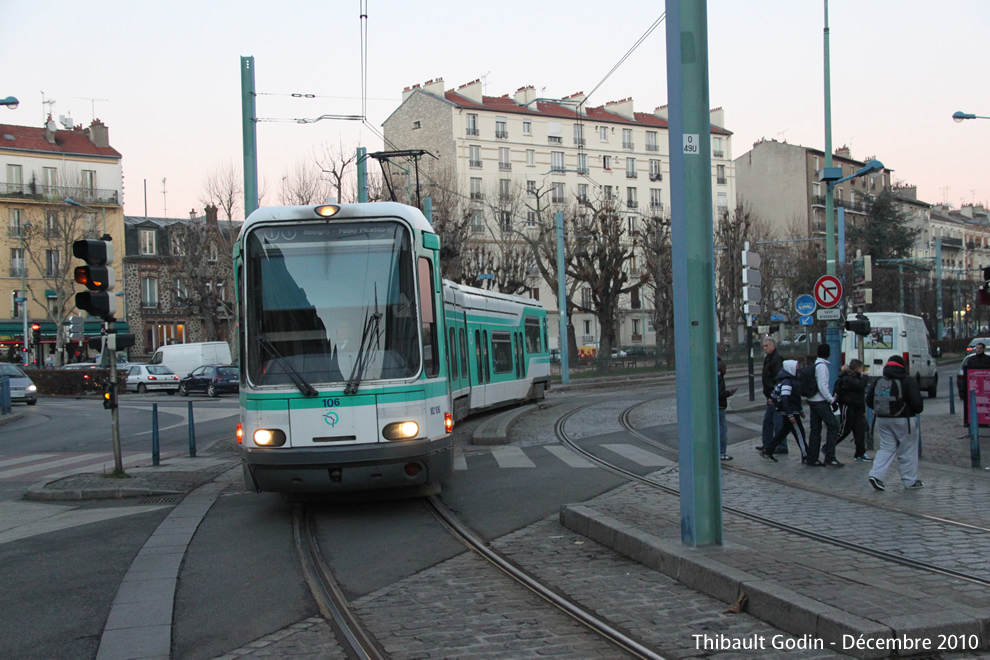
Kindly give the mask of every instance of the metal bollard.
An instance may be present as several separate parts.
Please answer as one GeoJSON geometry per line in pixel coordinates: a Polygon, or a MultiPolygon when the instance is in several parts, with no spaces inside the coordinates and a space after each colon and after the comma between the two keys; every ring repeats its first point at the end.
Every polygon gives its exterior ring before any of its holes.
{"type": "Polygon", "coordinates": [[[189,457],[196,457],[196,445],[194,425],[193,406],[191,400],[188,404],[188,420],[189,442],[189,457]]]}
{"type": "Polygon", "coordinates": [[[12,405],[9,376],[3,375],[0,379],[0,414],[6,415],[12,413],[12,405]]]}
{"type": "Polygon", "coordinates": [[[948,380],[949,409],[950,415],[955,415],[955,402],[954,400],[956,395],[954,389],[952,378],[948,380]]]}
{"type": "Polygon", "coordinates": [[[978,418],[976,403],[976,390],[969,390],[969,422],[971,446],[971,467],[978,469],[981,465],[978,418]]]}
{"type": "Polygon", "coordinates": [[[158,419],[158,408],[157,403],[154,403],[152,409],[152,452],[153,466],[159,466],[160,462],[159,426],[158,419]]]}

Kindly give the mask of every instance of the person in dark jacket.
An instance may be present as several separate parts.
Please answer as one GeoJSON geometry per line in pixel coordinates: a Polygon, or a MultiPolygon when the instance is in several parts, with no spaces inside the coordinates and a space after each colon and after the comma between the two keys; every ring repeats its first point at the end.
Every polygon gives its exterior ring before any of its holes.
{"type": "Polygon", "coordinates": [[[726,412],[728,404],[728,398],[734,394],[738,388],[728,389],[725,383],[726,363],[720,358],[718,358],[717,365],[718,410],[720,455],[720,460],[725,461],[733,460],[727,453],[727,425],[726,412]]]}
{"type": "MultiPolygon", "coordinates": [[[[912,431],[911,418],[923,411],[924,404],[917,381],[908,376],[904,359],[899,355],[894,355],[888,360],[882,372],[882,376],[896,381],[906,405],[897,417],[875,417],[874,430],[880,440],[880,447],[876,454],[869,476],[869,483],[877,490],[885,490],[883,478],[896,457],[899,473],[904,487],[908,489],[923,488],[923,482],[917,477],[918,465],[918,440],[917,429],[912,431]]],[[[876,383],[876,379],[867,387],[866,398],[866,405],[874,410],[876,383]]]]}
{"type": "Polygon", "coordinates": [[[963,425],[968,427],[969,421],[969,414],[968,410],[969,398],[967,388],[967,371],[970,369],[990,369],[990,356],[985,353],[986,345],[981,342],[976,344],[972,353],[966,356],[961,364],[957,379],[957,387],[959,396],[963,403],[963,425]]]}
{"type": "Polygon", "coordinates": [[[840,442],[852,433],[855,444],[855,451],[854,458],[856,462],[868,462],[873,460],[866,452],[865,436],[867,428],[865,394],[868,380],[863,374],[863,363],[857,359],[852,359],[848,366],[843,366],[834,387],[836,399],[840,407],[840,433],[836,443],[840,442]]]}
{"type": "Polygon", "coordinates": [[[807,459],[807,446],[804,428],[801,420],[804,416],[801,404],[800,388],[796,377],[798,362],[794,360],[785,360],[778,376],[780,395],[776,407],[782,418],[782,427],[760,451],[761,456],[771,462],[779,462],[774,455],[777,448],[788,434],[793,435],[803,456],[803,461],[807,459]]]}
{"type": "MultiPolygon", "coordinates": [[[[775,340],[769,336],[762,340],[762,347],[765,355],[763,363],[762,376],[762,383],[763,393],[767,403],[764,416],[762,430],[762,447],[768,446],[771,440],[780,430],[783,420],[779,412],[775,410],[770,398],[778,376],[783,368],[783,357],[777,348],[775,340]]],[[[777,453],[784,454],[788,452],[785,434],[784,440],[776,450],[777,453]]]]}

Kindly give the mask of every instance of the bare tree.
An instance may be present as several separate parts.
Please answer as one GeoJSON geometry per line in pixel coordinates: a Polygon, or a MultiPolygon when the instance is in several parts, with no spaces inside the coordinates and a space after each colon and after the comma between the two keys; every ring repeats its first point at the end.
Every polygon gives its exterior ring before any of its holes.
{"type": "MultiPolygon", "coordinates": [[[[341,203],[345,202],[344,190],[351,166],[356,160],[356,149],[351,149],[348,156],[342,144],[336,148],[324,143],[320,152],[315,155],[315,165],[322,173],[327,175],[329,183],[329,192],[341,203]]],[[[356,195],[348,195],[351,200],[356,201],[356,195]]]]}
{"type": "Polygon", "coordinates": [[[315,163],[310,161],[298,161],[291,172],[284,173],[278,193],[278,204],[283,205],[313,205],[323,203],[327,197],[327,185],[321,177],[321,173],[315,163]]]}
{"type": "Polygon", "coordinates": [[[762,231],[762,224],[750,207],[739,203],[732,211],[726,210],[719,213],[715,228],[715,242],[719,249],[716,254],[715,280],[716,284],[716,317],[722,342],[735,347],[738,343],[738,328],[746,323],[742,313],[742,273],[741,254],[747,241],[755,242],[757,230],[762,231]]]}
{"type": "Polygon", "coordinates": [[[653,308],[652,319],[656,336],[656,348],[658,359],[663,360],[667,366],[673,366],[675,362],[675,354],[673,348],[674,331],[672,242],[671,237],[671,226],[669,217],[657,215],[648,219],[643,230],[643,248],[648,276],[647,286],[653,293],[653,308]]]}
{"type": "Polygon", "coordinates": [[[212,205],[218,208],[222,215],[228,222],[234,220],[234,214],[242,204],[243,196],[243,180],[240,168],[236,166],[230,161],[226,161],[213,170],[209,172],[203,186],[203,193],[200,200],[204,207],[212,205]]]}

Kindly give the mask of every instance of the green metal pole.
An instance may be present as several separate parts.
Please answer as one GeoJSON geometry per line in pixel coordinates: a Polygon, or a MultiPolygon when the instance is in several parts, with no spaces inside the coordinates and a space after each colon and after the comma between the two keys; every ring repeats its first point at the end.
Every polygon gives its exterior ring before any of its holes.
{"type": "Polygon", "coordinates": [[[714,279],[714,261],[708,70],[707,16],[706,0],[666,0],[666,30],[669,139],[670,144],[675,344],[679,455],[681,543],[694,547],[723,543],[718,433],[714,279]]]}
{"type": "Polygon", "coordinates": [[[241,81],[242,133],[243,144],[244,199],[245,218],[258,208],[257,130],[256,117],[255,65],[253,56],[241,56],[241,81]]]}
{"type": "Polygon", "coordinates": [[[368,203],[367,174],[366,149],[363,147],[358,147],[356,159],[357,161],[357,183],[358,203],[368,203]]]}
{"type": "Polygon", "coordinates": [[[941,238],[936,238],[936,253],[935,257],[936,265],[936,304],[937,340],[943,339],[943,310],[942,287],[942,264],[941,247],[942,245],[941,238]]]}
{"type": "MultiPolygon", "coordinates": [[[[831,168],[833,164],[831,125],[830,64],[828,13],[828,0],[824,0],[824,88],[825,150],[825,168],[831,168]]],[[[836,231],[834,213],[834,189],[832,183],[826,183],[825,217],[826,223],[826,274],[835,276],[836,272],[836,252],[835,237],[836,231]]],[[[826,342],[830,348],[829,380],[830,386],[837,380],[841,358],[841,322],[829,321],[826,326],[826,342]]]]}
{"type": "Polygon", "coordinates": [[[557,274],[558,286],[559,346],[561,365],[561,382],[565,385],[569,383],[569,359],[568,352],[569,347],[567,327],[566,282],[563,218],[563,212],[558,211],[555,215],[555,223],[557,242],[557,274]]]}

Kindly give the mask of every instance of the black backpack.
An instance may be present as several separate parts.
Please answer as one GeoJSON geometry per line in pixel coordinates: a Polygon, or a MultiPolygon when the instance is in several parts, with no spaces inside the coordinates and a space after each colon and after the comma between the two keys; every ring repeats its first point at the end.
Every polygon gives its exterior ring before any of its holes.
{"type": "Polygon", "coordinates": [[[784,396],[782,390],[783,385],[786,379],[782,379],[777,382],[772,391],[770,399],[776,412],[784,412],[784,396]]]}
{"type": "Polygon", "coordinates": [[[904,398],[903,383],[891,378],[881,376],[875,381],[874,390],[874,400],[873,409],[876,417],[902,417],[907,407],[907,403],[904,398]]]}
{"type": "Polygon", "coordinates": [[[797,372],[798,388],[801,396],[808,398],[818,394],[818,388],[814,365],[809,365],[801,368],[797,372]]]}

